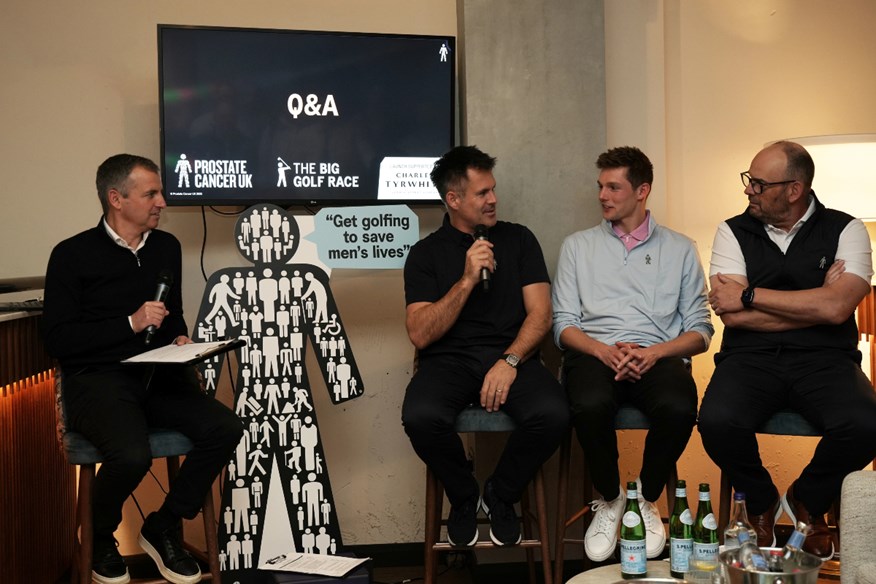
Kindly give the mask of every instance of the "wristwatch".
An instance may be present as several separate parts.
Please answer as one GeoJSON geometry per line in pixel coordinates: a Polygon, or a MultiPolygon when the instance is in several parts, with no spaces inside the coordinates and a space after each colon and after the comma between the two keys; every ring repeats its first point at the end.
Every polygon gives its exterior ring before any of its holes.
{"type": "Polygon", "coordinates": [[[753,301],[754,301],[755,291],[754,287],[749,287],[744,289],[741,295],[741,301],[745,309],[746,308],[751,308],[753,301]]]}
{"type": "Polygon", "coordinates": [[[511,354],[504,354],[500,357],[511,367],[516,369],[519,363],[520,359],[517,355],[511,354]]]}

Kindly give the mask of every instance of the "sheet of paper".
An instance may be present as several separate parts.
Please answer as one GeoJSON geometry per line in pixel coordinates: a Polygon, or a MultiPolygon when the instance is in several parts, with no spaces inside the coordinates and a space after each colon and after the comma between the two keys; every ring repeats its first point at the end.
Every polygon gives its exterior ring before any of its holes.
{"type": "Polygon", "coordinates": [[[195,343],[180,345],[173,344],[162,346],[122,361],[124,363],[188,363],[210,354],[221,348],[234,344],[236,339],[211,342],[195,343]]]}
{"type": "Polygon", "coordinates": [[[354,558],[339,556],[290,552],[270,559],[258,566],[258,570],[267,570],[302,573],[336,577],[343,577],[359,566],[366,562],[371,558],[354,558]]]}

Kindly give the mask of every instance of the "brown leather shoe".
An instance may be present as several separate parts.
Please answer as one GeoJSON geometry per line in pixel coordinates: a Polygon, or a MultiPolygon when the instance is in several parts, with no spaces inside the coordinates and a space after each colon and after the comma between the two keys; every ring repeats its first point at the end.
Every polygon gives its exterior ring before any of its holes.
{"type": "Polygon", "coordinates": [[[757,533],[757,542],[759,547],[775,547],[776,543],[776,539],[774,527],[776,521],[782,512],[781,500],[777,498],[774,504],[769,507],[765,512],[758,515],[750,515],[749,520],[757,533]]]}
{"type": "Polygon", "coordinates": [[[793,483],[782,499],[782,507],[791,519],[794,527],[799,520],[811,526],[811,531],[806,538],[802,547],[803,551],[817,556],[826,561],[833,557],[835,548],[834,537],[827,524],[824,515],[811,515],[802,504],[793,497],[793,483]]]}

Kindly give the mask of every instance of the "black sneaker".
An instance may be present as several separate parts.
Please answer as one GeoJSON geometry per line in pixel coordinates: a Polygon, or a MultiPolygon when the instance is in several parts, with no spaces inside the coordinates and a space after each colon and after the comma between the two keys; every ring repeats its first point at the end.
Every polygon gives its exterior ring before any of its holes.
{"type": "Polygon", "coordinates": [[[492,479],[488,479],[484,486],[483,507],[490,520],[490,535],[492,542],[498,546],[516,545],[521,542],[520,520],[515,511],[513,505],[502,500],[495,492],[493,488],[492,479]]]}
{"type": "Polygon", "coordinates": [[[182,546],[179,530],[179,527],[175,526],[158,533],[148,530],[148,519],[139,536],[139,543],[142,548],[153,560],[156,564],[160,573],[165,579],[174,584],[193,584],[201,581],[201,571],[197,563],[182,546]]]}
{"type": "Polygon", "coordinates": [[[474,496],[461,504],[452,506],[447,521],[447,536],[448,540],[452,545],[469,547],[474,545],[477,541],[478,537],[477,524],[477,515],[480,505],[480,497],[474,496]]]}
{"type": "Polygon", "coordinates": [[[130,582],[130,577],[124,560],[118,550],[116,540],[112,537],[107,538],[95,537],[93,541],[92,566],[92,580],[98,584],[125,584],[130,582]]]}

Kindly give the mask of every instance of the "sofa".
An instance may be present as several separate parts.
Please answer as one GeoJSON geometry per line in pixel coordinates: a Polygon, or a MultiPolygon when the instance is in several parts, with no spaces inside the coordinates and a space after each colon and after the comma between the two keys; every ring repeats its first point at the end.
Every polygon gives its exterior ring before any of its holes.
{"type": "Polygon", "coordinates": [[[876,584],[876,518],[873,511],[873,503],[876,496],[876,471],[864,470],[851,473],[843,481],[840,520],[841,562],[841,583],[846,584],[876,584]]]}

